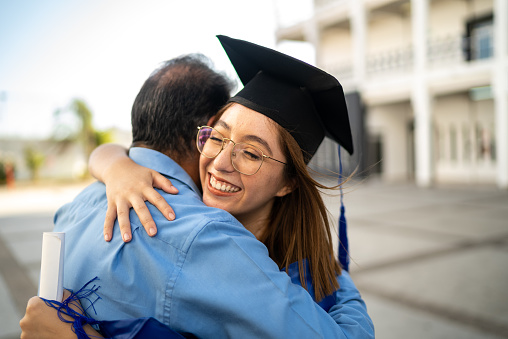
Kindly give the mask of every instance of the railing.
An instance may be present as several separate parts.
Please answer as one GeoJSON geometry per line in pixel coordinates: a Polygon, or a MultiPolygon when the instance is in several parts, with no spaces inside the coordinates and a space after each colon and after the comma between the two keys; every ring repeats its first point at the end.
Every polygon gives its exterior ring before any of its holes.
{"type": "Polygon", "coordinates": [[[402,48],[389,50],[376,54],[367,56],[366,61],[366,69],[367,75],[375,75],[380,73],[384,73],[388,71],[406,72],[412,69],[413,63],[413,51],[412,46],[402,48]]]}
{"type": "MultiPolygon", "coordinates": [[[[471,38],[467,38],[460,36],[446,36],[448,37],[434,38],[427,43],[427,57],[428,67],[433,68],[444,67],[451,64],[481,59],[487,59],[492,58],[493,54],[492,47],[489,45],[479,51],[475,49],[476,45],[470,43],[471,38]]],[[[390,72],[394,73],[411,71],[413,67],[413,46],[407,46],[407,47],[389,50],[379,53],[366,56],[366,71],[368,76],[373,76],[390,72]]]]}
{"type": "Polygon", "coordinates": [[[451,36],[440,38],[429,41],[428,46],[428,63],[430,67],[441,66],[450,63],[455,63],[463,61],[466,59],[464,49],[466,41],[464,37],[451,36]]]}
{"type": "MultiPolygon", "coordinates": [[[[433,69],[446,67],[460,63],[481,59],[488,59],[493,57],[492,47],[488,45],[481,51],[474,50],[474,46],[468,51],[469,42],[468,38],[457,36],[447,36],[449,37],[435,38],[429,41],[427,45],[427,59],[428,67],[433,69]]],[[[407,46],[388,50],[378,53],[366,56],[366,76],[373,77],[380,75],[405,73],[412,72],[413,68],[413,46],[407,46]]],[[[342,83],[347,81],[353,79],[353,63],[349,61],[344,61],[340,62],[324,64],[320,65],[323,69],[336,77],[342,83]]]]}

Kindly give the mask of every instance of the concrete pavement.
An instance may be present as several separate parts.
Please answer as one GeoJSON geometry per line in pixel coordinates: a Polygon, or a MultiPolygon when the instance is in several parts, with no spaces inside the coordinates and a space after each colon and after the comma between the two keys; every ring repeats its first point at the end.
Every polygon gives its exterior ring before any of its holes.
{"type": "MultiPolygon", "coordinates": [[[[508,338],[508,192],[485,186],[451,186],[428,189],[419,189],[410,184],[385,184],[372,180],[347,185],[345,200],[349,232],[352,277],[363,295],[375,324],[377,338],[508,338]]],[[[52,230],[52,216],[60,205],[70,200],[85,184],[17,188],[13,192],[0,187],[0,339],[19,338],[18,320],[22,317],[27,298],[36,293],[39,273],[42,232],[52,230]]],[[[339,196],[325,196],[325,200],[334,219],[338,218],[339,196]]]]}
{"type": "Polygon", "coordinates": [[[350,229],[351,255],[355,262],[351,265],[352,277],[364,296],[375,324],[378,338],[495,338],[508,337],[508,214],[508,192],[500,192],[496,188],[480,187],[452,187],[433,189],[418,189],[410,185],[384,185],[368,182],[359,185],[346,195],[346,205],[350,229]]]}

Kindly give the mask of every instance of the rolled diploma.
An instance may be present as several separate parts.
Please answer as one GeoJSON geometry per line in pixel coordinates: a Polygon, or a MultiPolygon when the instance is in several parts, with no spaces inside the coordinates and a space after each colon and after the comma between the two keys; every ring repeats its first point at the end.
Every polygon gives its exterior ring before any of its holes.
{"type": "Polygon", "coordinates": [[[50,300],[62,301],[63,295],[63,282],[64,260],[65,237],[65,233],[61,232],[43,232],[41,267],[38,296],[50,300]]]}

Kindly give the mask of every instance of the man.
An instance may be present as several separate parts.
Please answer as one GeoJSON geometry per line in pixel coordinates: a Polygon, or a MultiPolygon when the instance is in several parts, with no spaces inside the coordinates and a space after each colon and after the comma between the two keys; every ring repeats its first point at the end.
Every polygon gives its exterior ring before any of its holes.
{"type": "MultiPolygon", "coordinates": [[[[128,154],[137,162],[167,176],[180,193],[175,196],[160,192],[179,216],[171,222],[152,206],[148,207],[158,226],[158,236],[150,237],[143,229],[142,224],[134,212],[129,215],[133,232],[129,243],[124,242],[117,226],[109,244],[103,241],[103,226],[108,204],[104,185],[96,182],[84,190],[73,202],[62,207],[55,217],[55,231],[66,231],[66,249],[64,286],[76,290],[97,275],[101,300],[93,303],[94,313],[89,302],[82,300],[83,305],[94,318],[101,320],[112,320],[137,317],[153,317],[180,333],[192,334],[198,337],[269,338],[296,337],[347,337],[349,327],[359,327],[363,316],[363,302],[346,300],[335,312],[341,313],[340,307],[357,308],[341,327],[317,305],[304,289],[292,284],[286,273],[280,272],[277,266],[269,257],[265,246],[225,211],[208,207],[201,202],[198,187],[198,152],[194,145],[195,127],[204,124],[228,98],[224,94],[229,92],[228,82],[192,58],[187,57],[173,62],[151,75],[136,98],[132,111],[133,139],[134,146],[128,154]]],[[[353,285],[345,282],[342,288],[353,290],[352,299],[358,294],[353,285]]]]}

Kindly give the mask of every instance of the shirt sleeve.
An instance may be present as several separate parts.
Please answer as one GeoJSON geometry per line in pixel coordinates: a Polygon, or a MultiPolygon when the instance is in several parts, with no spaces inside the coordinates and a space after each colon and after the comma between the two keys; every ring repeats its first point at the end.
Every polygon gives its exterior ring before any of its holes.
{"type": "Polygon", "coordinates": [[[242,227],[232,227],[226,223],[211,222],[194,238],[184,259],[181,271],[173,287],[168,293],[172,295],[169,311],[171,328],[184,333],[190,329],[193,334],[199,337],[268,338],[363,338],[358,331],[352,330],[352,319],[356,319],[356,315],[341,316],[351,306],[354,310],[362,307],[352,307],[345,298],[332,307],[329,314],[322,309],[301,286],[294,285],[287,274],[279,271],[278,267],[269,257],[266,247],[242,227]]]}
{"type": "Polygon", "coordinates": [[[347,271],[343,270],[341,275],[337,279],[341,288],[335,292],[336,304],[329,309],[328,313],[342,329],[348,338],[375,338],[373,322],[367,312],[367,308],[359,292],[347,271]]]}

